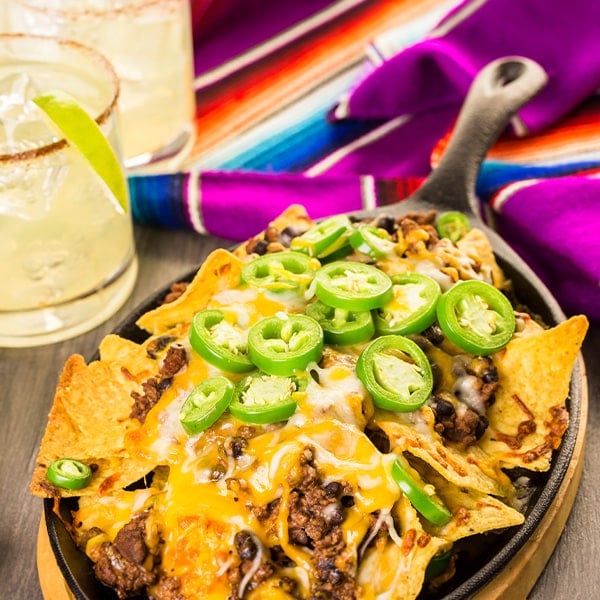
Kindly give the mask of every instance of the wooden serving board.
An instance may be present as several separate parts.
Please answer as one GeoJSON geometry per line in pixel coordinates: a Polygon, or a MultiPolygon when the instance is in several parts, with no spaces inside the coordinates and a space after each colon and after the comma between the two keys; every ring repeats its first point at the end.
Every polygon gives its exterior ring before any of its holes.
{"type": "Polygon", "coordinates": [[[44,518],[42,515],[38,531],[36,560],[39,580],[41,589],[45,600],[73,600],[74,596],[70,592],[57,563],[51,546],[44,518]]]}
{"type": "MultiPolygon", "coordinates": [[[[579,426],[572,458],[560,488],[551,505],[531,537],[498,576],[497,576],[471,600],[501,600],[508,597],[515,598],[526,598],[544,569],[563,531],[575,500],[583,469],[588,411],[588,396],[587,381],[583,361],[579,358],[582,375],[582,393],[579,426]]],[[[45,600],[74,600],[74,596],[69,590],[54,557],[43,517],[39,527],[37,545],[37,558],[38,574],[43,595],[45,600]]]]}

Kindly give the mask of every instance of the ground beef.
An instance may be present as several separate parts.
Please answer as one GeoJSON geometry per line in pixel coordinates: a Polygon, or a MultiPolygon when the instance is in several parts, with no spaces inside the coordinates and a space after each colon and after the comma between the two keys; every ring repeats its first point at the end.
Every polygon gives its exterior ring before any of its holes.
{"type": "Polygon", "coordinates": [[[429,402],[429,404],[435,415],[435,423],[434,427],[437,432],[441,434],[443,438],[449,441],[459,443],[465,446],[473,445],[478,440],[479,440],[487,428],[488,424],[487,417],[476,412],[470,408],[464,407],[460,412],[455,409],[452,401],[450,401],[448,394],[441,393],[433,395],[429,402]]]}
{"type": "Polygon", "coordinates": [[[142,383],[143,394],[140,394],[134,390],[131,394],[134,402],[131,412],[129,416],[138,420],[143,424],[148,412],[158,401],[162,393],[160,389],[160,380],[153,377],[142,383]]]}
{"type": "Polygon", "coordinates": [[[187,288],[189,284],[186,282],[177,282],[172,284],[169,291],[162,300],[161,304],[166,304],[172,302],[178,298],[184,293],[187,288]]]}
{"type": "Polygon", "coordinates": [[[412,241],[407,250],[412,253],[418,251],[418,242],[424,243],[427,248],[430,248],[440,240],[433,224],[436,212],[432,211],[425,215],[410,214],[402,216],[398,224],[398,228],[404,238],[412,241]]]}
{"type": "Polygon", "coordinates": [[[132,562],[139,564],[143,563],[148,553],[148,549],[145,542],[145,515],[141,514],[135,517],[118,532],[113,542],[119,552],[126,558],[132,562]]]}
{"type": "Polygon", "coordinates": [[[181,346],[174,345],[170,346],[165,357],[159,373],[162,381],[163,380],[171,378],[187,364],[187,354],[185,348],[181,346]]]}
{"type": "Polygon", "coordinates": [[[492,405],[495,399],[495,393],[499,384],[497,370],[492,361],[489,357],[468,357],[462,355],[454,357],[452,371],[456,378],[456,389],[452,391],[437,391],[428,402],[435,415],[435,428],[446,440],[466,446],[474,445],[483,435],[488,426],[488,420],[486,416],[486,409],[492,405]],[[460,381],[468,382],[466,396],[462,396],[460,381]]]}
{"type": "Polygon", "coordinates": [[[114,589],[120,599],[132,598],[141,594],[147,586],[156,582],[157,576],[153,569],[149,570],[142,564],[148,555],[149,550],[145,543],[145,530],[146,514],[140,514],[135,517],[118,532],[114,542],[105,542],[89,551],[94,564],[94,571],[97,578],[105,584],[114,589]]]}
{"type": "Polygon", "coordinates": [[[171,577],[163,576],[158,582],[158,583],[154,589],[152,596],[154,600],[185,600],[185,597],[179,592],[181,584],[179,578],[175,577],[171,577]]]}
{"type": "Polygon", "coordinates": [[[159,371],[158,376],[152,377],[142,383],[142,394],[136,391],[132,391],[131,395],[134,401],[131,412],[129,416],[138,420],[143,424],[148,413],[151,409],[159,400],[163,392],[171,385],[172,377],[184,367],[187,363],[187,357],[186,350],[182,346],[172,345],[168,349],[162,365],[159,371]]]}
{"type": "MultiPolygon", "coordinates": [[[[314,456],[311,448],[305,448],[298,467],[290,472],[288,479],[292,487],[289,498],[288,529],[289,541],[294,544],[307,547],[312,551],[312,560],[315,576],[310,593],[311,600],[354,600],[356,596],[355,584],[356,560],[348,555],[341,527],[345,517],[345,508],[353,504],[352,488],[346,483],[333,481],[325,483],[320,477],[314,464],[314,456]]],[[[276,521],[280,502],[277,500],[264,507],[256,507],[254,513],[263,524],[270,535],[275,535],[277,530],[276,521]]]]}
{"type": "Polygon", "coordinates": [[[230,568],[227,573],[232,592],[230,598],[234,599],[243,598],[247,592],[254,590],[275,573],[276,568],[263,551],[258,566],[256,566],[257,554],[262,543],[251,533],[246,531],[238,531],[234,538],[234,546],[239,558],[239,562],[234,568],[230,568]],[[253,570],[254,570],[248,581],[244,584],[244,577],[253,570]],[[242,590],[242,583],[244,586],[242,590]]]}

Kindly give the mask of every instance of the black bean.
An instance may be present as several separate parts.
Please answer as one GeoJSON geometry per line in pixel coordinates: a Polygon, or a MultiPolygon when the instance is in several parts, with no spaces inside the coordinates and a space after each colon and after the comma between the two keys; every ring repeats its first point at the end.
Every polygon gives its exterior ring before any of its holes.
{"type": "Polygon", "coordinates": [[[355,502],[353,496],[349,495],[348,495],[341,497],[341,504],[346,508],[348,508],[354,506],[355,502]]]}
{"type": "Polygon", "coordinates": [[[451,402],[439,397],[434,397],[433,400],[432,407],[437,417],[448,417],[452,416],[455,412],[454,407],[451,402]]]}
{"type": "Polygon", "coordinates": [[[339,482],[333,481],[325,485],[324,488],[326,495],[331,498],[339,496],[342,491],[342,486],[339,482]]]}
{"type": "Polygon", "coordinates": [[[253,535],[245,531],[240,531],[235,534],[234,543],[237,553],[242,560],[253,560],[255,557],[258,549],[255,541],[253,535]]]}
{"type": "Polygon", "coordinates": [[[482,379],[484,383],[490,383],[497,382],[498,380],[498,373],[496,368],[495,367],[491,367],[491,368],[485,370],[482,375],[482,379]]]}

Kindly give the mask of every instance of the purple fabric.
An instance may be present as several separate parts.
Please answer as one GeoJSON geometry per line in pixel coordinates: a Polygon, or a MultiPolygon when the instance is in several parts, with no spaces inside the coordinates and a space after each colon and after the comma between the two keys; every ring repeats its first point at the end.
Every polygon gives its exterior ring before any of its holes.
{"type": "Polygon", "coordinates": [[[521,55],[534,59],[542,65],[549,75],[549,81],[545,89],[522,109],[519,114],[531,133],[553,124],[600,87],[600,8],[595,0],[572,0],[565,2],[498,0],[467,0],[442,21],[442,27],[456,19],[456,23],[443,35],[434,34],[400,52],[370,74],[353,91],[349,101],[349,116],[355,118],[391,118],[405,114],[421,114],[461,103],[476,73],[493,59],[510,55],[521,55]]]}
{"type": "Polygon", "coordinates": [[[492,205],[496,212],[495,225],[500,234],[531,266],[552,291],[566,313],[584,312],[592,319],[600,321],[600,177],[596,176],[570,176],[513,184],[507,187],[497,195],[492,205]]]}
{"type": "Polygon", "coordinates": [[[459,105],[432,110],[413,118],[408,117],[406,121],[398,119],[398,126],[382,125],[386,132],[364,146],[357,147],[326,170],[327,175],[339,175],[351,173],[360,174],[369,174],[379,177],[389,178],[394,177],[425,177],[431,170],[431,154],[443,133],[449,129],[458,114],[459,105]]]}
{"type": "Polygon", "coordinates": [[[341,212],[349,212],[363,208],[361,181],[356,177],[343,177],[311,178],[292,175],[281,175],[258,173],[238,173],[206,172],[201,174],[200,193],[200,203],[203,223],[207,230],[214,234],[231,239],[243,240],[253,236],[291,204],[304,204],[312,218],[318,218],[341,212]]]}

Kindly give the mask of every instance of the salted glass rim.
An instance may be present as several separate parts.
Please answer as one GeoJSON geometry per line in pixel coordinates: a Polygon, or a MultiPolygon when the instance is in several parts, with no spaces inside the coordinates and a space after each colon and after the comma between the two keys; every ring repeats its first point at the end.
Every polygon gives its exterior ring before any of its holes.
{"type": "MultiPolygon", "coordinates": [[[[112,92],[104,109],[94,120],[100,126],[104,125],[116,108],[120,89],[118,76],[111,62],[100,52],[90,47],[75,41],[52,36],[21,33],[0,33],[0,45],[9,41],[36,41],[74,50],[80,54],[85,55],[103,69],[108,75],[112,92]]],[[[0,162],[14,162],[31,160],[48,155],[64,148],[68,143],[64,137],[59,140],[30,149],[18,152],[0,154],[0,162]]]]}
{"type": "Polygon", "coordinates": [[[91,8],[79,8],[71,9],[54,6],[47,6],[38,4],[35,0],[13,0],[16,4],[27,7],[29,9],[43,14],[68,15],[78,18],[88,16],[106,16],[122,14],[156,5],[178,2],[184,2],[187,0],[133,0],[129,3],[125,5],[106,8],[104,9],[95,7],[91,8]]]}

